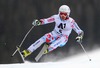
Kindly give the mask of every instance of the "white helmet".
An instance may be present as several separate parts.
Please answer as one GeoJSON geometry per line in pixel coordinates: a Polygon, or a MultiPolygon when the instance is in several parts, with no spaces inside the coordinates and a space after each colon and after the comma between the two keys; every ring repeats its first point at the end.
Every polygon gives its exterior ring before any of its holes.
{"type": "Polygon", "coordinates": [[[59,9],[59,13],[62,12],[64,12],[68,14],[69,17],[70,13],[70,8],[66,5],[62,5],[59,9]]]}

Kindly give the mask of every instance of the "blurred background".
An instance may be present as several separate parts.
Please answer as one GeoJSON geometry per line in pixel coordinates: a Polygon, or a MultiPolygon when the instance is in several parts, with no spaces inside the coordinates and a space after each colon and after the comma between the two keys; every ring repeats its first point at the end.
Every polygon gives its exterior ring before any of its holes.
{"type": "MultiPolygon", "coordinates": [[[[19,54],[17,54],[13,57],[11,57],[12,54],[15,50],[17,45],[18,46],[20,44],[23,39],[25,35],[32,26],[32,23],[34,19],[37,19],[46,18],[58,13],[58,10],[61,5],[65,4],[69,6],[71,10],[71,14],[70,16],[75,19],[75,20],[83,31],[85,32],[84,38],[82,43],[87,52],[90,51],[91,51],[97,48],[100,48],[100,11],[100,7],[99,9],[100,4],[100,0],[0,0],[0,64],[17,63],[22,62],[21,58],[20,58],[19,54]]],[[[82,53],[83,51],[81,47],[75,40],[75,38],[77,35],[73,30],[70,36],[69,35],[69,40],[65,47],[61,47],[63,48],[58,48],[54,51],[51,53],[44,56],[43,57],[40,61],[46,60],[47,61],[51,60],[55,61],[68,57],[72,56],[76,54],[82,53]]],[[[41,26],[34,27],[33,29],[27,37],[22,46],[22,50],[27,48],[38,39],[46,33],[52,31],[54,27],[55,24],[53,23],[51,24],[49,24],[41,26]]],[[[26,58],[26,60],[33,61],[34,61],[34,58],[38,53],[41,48],[41,47],[35,51],[32,55],[26,58]]]]}

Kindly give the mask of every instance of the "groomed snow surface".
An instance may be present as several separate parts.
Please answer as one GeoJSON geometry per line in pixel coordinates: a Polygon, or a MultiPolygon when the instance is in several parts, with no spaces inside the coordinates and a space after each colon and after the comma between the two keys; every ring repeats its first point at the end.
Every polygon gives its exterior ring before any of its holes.
{"type": "Polygon", "coordinates": [[[86,54],[84,53],[71,57],[64,59],[60,61],[55,62],[51,62],[37,63],[32,63],[27,61],[24,63],[19,64],[21,63],[17,64],[19,63],[16,64],[2,64],[1,63],[0,68],[100,68],[100,49],[95,49],[97,50],[94,50],[90,52],[88,52],[88,54],[91,59],[91,60],[90,62],[86,54]]]}

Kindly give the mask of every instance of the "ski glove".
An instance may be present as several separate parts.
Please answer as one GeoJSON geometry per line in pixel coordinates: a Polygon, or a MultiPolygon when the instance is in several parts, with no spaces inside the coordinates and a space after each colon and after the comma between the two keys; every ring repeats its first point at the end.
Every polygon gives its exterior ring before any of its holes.
{"type": "Polygon", "coordinates": [[[39,20],[35,19],[32,24],[32,25],[37,26],[41,25],[41,22],[39,20]]]}
{"type": "Polygon", "coordinates": [[[81,43],[82,41],[82,36],[77,36],[76,38],[76,42],[81,43]]]}
{"type": "Polygon", "coordinates": [[[76,37],[76,41],[79,43],[82,43],[82,39],[83,39],[84,32],[83,31],[79,34],[80,35],[76,37]]]}

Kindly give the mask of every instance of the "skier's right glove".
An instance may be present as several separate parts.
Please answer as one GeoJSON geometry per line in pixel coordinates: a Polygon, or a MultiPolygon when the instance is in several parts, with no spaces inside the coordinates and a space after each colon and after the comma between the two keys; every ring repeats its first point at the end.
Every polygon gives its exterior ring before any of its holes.
{"type": "Polygon", "coordinates": [[[35,19],[32,23],[32,25],[37,26],[41,25],[41,22],[39,20],[35,19]]]}

